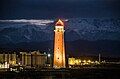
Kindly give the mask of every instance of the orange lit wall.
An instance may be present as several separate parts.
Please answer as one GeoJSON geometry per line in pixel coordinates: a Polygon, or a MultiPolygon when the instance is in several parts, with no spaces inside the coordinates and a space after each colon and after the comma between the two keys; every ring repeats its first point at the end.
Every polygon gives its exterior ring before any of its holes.
{"type": "MultiPolygon", "coordinates": [[[[64,40],[64,26],[62,25],[60,26],[55,26],[55,30],[53,31],[55,31],[54,42],[54,63],[53,64],[54,68],[65,68],[65,53],[64,40]]],[[[60,25],[60,24],[59,23],[59,25],[60,25]]]]}

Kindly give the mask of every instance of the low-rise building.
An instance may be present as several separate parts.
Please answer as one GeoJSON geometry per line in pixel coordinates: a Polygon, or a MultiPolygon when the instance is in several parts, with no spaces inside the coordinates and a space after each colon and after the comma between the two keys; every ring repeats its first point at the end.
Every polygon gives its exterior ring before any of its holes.
{"type": "Polygon", "coordinates": [[[38,51],[34,51],[29,53],[25,52],[20,52],[21,65],[26,66],[34,67],[45,66],[47,61],[47,55],[45,54],[43,54],[38,51]]]}
{"type": "Polygon", "coordinates": [[[0,63],[5,63],[6,62],[10,64],[11,65],[15,65],[16,63],[16,53],[8,54],[10,53],[2,53],[4,54],[0,54],[0,63]]]}

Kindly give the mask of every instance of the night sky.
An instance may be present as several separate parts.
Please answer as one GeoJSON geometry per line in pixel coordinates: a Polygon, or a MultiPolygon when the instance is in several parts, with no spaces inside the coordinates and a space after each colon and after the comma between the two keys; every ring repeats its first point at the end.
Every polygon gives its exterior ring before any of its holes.
{"type": "MultiPolygon", "coordinates": [[[[102,52],[107,54],[109,55],[113,55],[120,56],[119,50],[120,52],[120,41],[117,41],[113,39],[116,38],[120,38],[119,36],[120,32],[119,28],[120,24],[120,0],[0,0],[0,20],[12,20],[21,19],[27,21],[31,19],[33,20],[35,19],[42,20],[40,19],[45,19],[54,20],[60,18],[65,19],[69,19],[68,24],[70,23],[70,25],[67,25],[70,27],[75,25],[77,29],[73,29],[70,32],[68,36],[71,38],[73,37],[71,36],[76,36],[77,38],[77,32],[78,33],[82,36],[86,37],[85,33],[86,34],[88,35],[88,38],[95,35],[98,37],[100,36],[100,38],[99,40],[94,42],[81,40],[76,41],[72,42],[68,42],[66,45],[66,48],[69,53],[74,52],[72,53],[76,52],[76,55],[83,52],[84,54],[85,52],[91,54],[89,53],[97,54],[102,51],[102,52]],[[113,40],[105,41],[99,41],[102,37],[102,39],[106,38],[108,37],[113,40]],[[76,18],[80,18],[80,19],[76,21],[75,17],[76,18]],[[90,19],[91,19],[93,18],[93,22],[92,23],[90,19]],[[107,19],[102,19],[104,18],[109,18],[107,19]],[[83,26],[81,25],[79,24],[83,24],[83,26]],[[84,19],[85,18],[86,18],[88,19],[84,19]],[[99,19],[94,19],[97,18],[99,19]],[[67,46],[68,43],[68,48],[67,46]],[[80,47],[81,49],[78,48],[80,47]],[[99,34],[98,32],[99,30],[99,34]]],[[[7,22],[9,23],[4,25],[5,21],[4,23],[1,22],[0,26],[5,26],[0,28],[3,28],[5,28],[0,31],[1,34],[0,41],[0,43],[9,42],[8,38],[15,39],[11,37],[15,37],[16,39],[14,40],[22,41],[17,38],[18,37],[24,41],[24,35],[30,36],[31,34],[31,37],[35,36],[34,34],[38,34],[41,37],[44,32],[46,34],[43,36],[47,35],[45,32],[38,31],[38,29],[33,31],[34,32],[30,34],[29,33],[29,29],[30,31],[34,28],[33,27],[29,27],[22,25],[27,28],[22,28],[23,33],[21,37],[19,35],[19,30],[16,28],[11,28],[11,26],[17,27],[16,26],[14,22],[13,25],[10,26],[9,22],[7,22]],[[7,28],[4,27],[9,27],[7,28]],[[24,32],[25,30],[25,34],[24,32]],[[27,34],[26,32],[27,30],[27,34]]],[[[38,45],[37,47],[48,46],[51,47],[47,44],[49,43],[41,45],[41,46],[37,43],[28,43],[31,45],[27,45],[28,46],[35,47],[34,45],[38,45]]],[[[13,44],[11,42],[10,46],[6,44],[4,45],[1,44],[0,46],[3,48],[7,46],[12,48],[13,44]]],[[[25,45],[23,46],[20,47],[26,48],[26,44],[21,44],[20,42],[20,45],[25,45]]],[[[17,25],[19,28],[23,26],[19,24],[20,25],[17,25]]],[[[45,48],[49,48],[47,47],[42,47],[45,48]]],[[[51,28],[50,26],[48,29],[51,28]]],[[[39,36],[35,35],[37,36],[35,38],[39,36]]],[[[18,46],[13,47],[14,48],[18,46]]],[[[69,28],[68,31],[69,33],[69,28]]]]}
{"type": "Polygon", "coordinates": [[[52,18],[65,18],[82,17],[84,18],[89,17],[119,17],[120,15],[120,0],[0,0],[0,19],[20,19],[22,18],[27,19],[31,19],[52,18]]]}

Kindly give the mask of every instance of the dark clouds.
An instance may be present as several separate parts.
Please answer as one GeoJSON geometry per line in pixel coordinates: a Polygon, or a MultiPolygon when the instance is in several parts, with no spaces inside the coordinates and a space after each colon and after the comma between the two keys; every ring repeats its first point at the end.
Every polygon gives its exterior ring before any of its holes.
{"type": "Polygon", "coordinates": [[[56,18],[60,17],[64,18],[77,17],[119,17],[120,11],[119,9],[120,5],[120,1],[118,0],[2,0],[4,1],[0,1],[0,19],[8,19],[25,18],[37,18],[35,19],[44,18],[56,18]]]}

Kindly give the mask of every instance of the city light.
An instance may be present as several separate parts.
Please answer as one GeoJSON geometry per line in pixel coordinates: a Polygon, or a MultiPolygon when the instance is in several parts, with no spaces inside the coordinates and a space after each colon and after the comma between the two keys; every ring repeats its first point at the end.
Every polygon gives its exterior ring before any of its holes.
{"type": "Polygon", "coordinates": [[[9,65],[6,61],[4,64],[0,64],[0,69],[5,68],[9,68],[9,65]]]}
{"type": "Polygon", "coordinates": [[[89,63],[91,63],[91,60],[86,61],[89,63]]]}
{"type": "Polygon", "coordinates": [[[89,59],[88,60],[84,59],[75,58],[71,57],[73,58],[68,58],[68,64],[70,69],[72,66],[81,66],[95,64],[93,65],[99,64],[99,62],[95,60],[93,61],[89,59]]]}
{"type": "Polygon", "coordinates": [[[52,55],[48,54],[48,58],[49,57],[52,55]]]}

